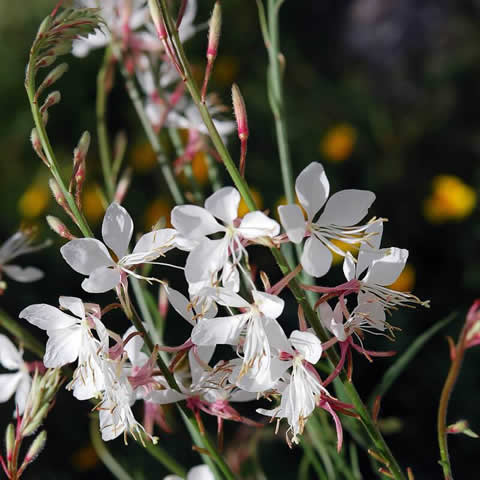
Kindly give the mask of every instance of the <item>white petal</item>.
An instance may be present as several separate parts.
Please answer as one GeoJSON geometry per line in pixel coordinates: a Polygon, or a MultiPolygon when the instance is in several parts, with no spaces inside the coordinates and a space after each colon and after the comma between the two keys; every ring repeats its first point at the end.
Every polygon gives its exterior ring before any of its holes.
{"type": "Polygon", "coordinates": [[[371,266],[363,280],[365,283],[386,286],[390,285],[394,283],[404,268],[405,265],[408,258],[408,250],[394,247],[382,250],[386,254],[380,258],[373,261],[371,266]]]}
{"type": "Polygon", "coordinates": [[[307,212],[308,220],[312,220],[315,215],[321,208],[323,206],[329,195],[329,183],[322,165],[317,162],[311,162],[300,174],[296,179],[295,188],[297,196],[301,204],[307,212]]]}
{"type": "Polygon", "coordinates": [[[238,342],[239,336],[248,317],[244,314],[237,315],[228,317],[219,317],[212,319],[200,319],[193,328],[191,338],[194,344],[199,345],[208,345],[227,344],[236,345],[238,342]]]}
{"type": "Polygon", "coordinates": [[[280,325],[277,320],[268,317],[264,319],[263,326],[270,346],[276,349],[278,353],[281,352],[291,352],[290,345],[284,331],[280,325]]]}
{"type": "Polygon", "coordinates": [[[198,292],[198,295],[207,297],[214,301],[220,305],[224,306],[228,306],[238,308],[247,308],[251,305],[239,295],[233,291],[227,288],[217,287],[205,287],[198,292]]]}
{"type": "Polygon", "coordinates": [[[63,257],[73,270],[84,275],[89,275],[98,268],[104,266],[113,266],[114,263],[104,244],[97,239],[89,238],[73,239],[63,246],[60,250],[63,257]]]}
{"type": "Polygon", "coordinates": [[[261,313],[268,317],[275,319],[279,317],[283,311],[285,302],[280,297],[266,293],[253,290],[252,294],[255,303],[259,309],[261,313]]]}
{"type": "Polygon", "coordinates": [[[238,292],[240,288],[240,274],[237,267],[231,261],[226,261],[223,267],[221,277],[222,285],[224,289],[228,289],[234,292],[238,292]]]}
{"type": "Polygon", "coordinates": [[[192,380],[192,385],[196,385],[200,384],[202,379],[208,371],[207,367],[215,351],[215,346],[207,345],[209,346],[197,346],[196,355],[191,348],[188,355],[191,374],[192,380]]]}
{"type": "Polygon", "coordinates": [[[375,194],[369,191],[350,189],[340,191],[331,196],[326,205],[317,223],[323,225],[328,225],[351,226],[356,224],[366,216],[369,208],[375,200],[375,194]]]}
{"type": "Polygon", "coordinates": [[[283,205],[277,208],[281,223],[290,241],[298,244],[303,240],[306,229],[306,222],[301,208],[295,204],[288,205],[283,205]]]}
{"type": "Polygon", "coordinates": [[[145,399],[147,401],[158,404],[165,404],[174,403],[182,400],[188,397],[184,394],[172,389],[166,389],[164,390],[155,390],[150,393],[145,399]]]}
{"type": "Polygon", "coordinates": [[[366,321],[375,328],[381,331],[385,330],[386,315],[383,307],[376,297],[370,294],[359,294],[358,299],[358,305],[355,309],[352,315],[358,315],[362,320],[366,321]]]}
{"type": "Polygon", "coordinates": [[[224,237],[224,239],[216,240],[211,240],[205,237],[196,248],[188,255],[185,267],[185,274],[186,278],[189,283],[195,283],[203,281],[210,281],[219,270],[223,267],[227,260],[228,250],[228,238],[224,237]]]}
{"type": "Polygon", "coordinates": [[[205,207],[211,214],[224,222],[228,225],[232,225],[234,220],[238,217],[238,210],[241,198],[239,193],[234,187],[225,187],[216,191],[216,192],[206,199],[205,203],[205,207]]]}
{"type": "Polygon", "coordinates": [[[201,465],[193,467],[189,472],[188,472],[186,480],[215,480],[215,476],[207,465],[201,465]]]}
{"type": "Polygon", "coordinates": [[[273,237],[279,234],[280,230],[279,224],[274,220],[270,218],[262,212],[256,211],[245,214],[237,230],[242,236],[248,239],[254,239],[260,237],[273,237]]]}
{"type": "Polygon", "coordinates": [[[332,254],[329,249],[322,244],[317,238],[312,236],[313,237],[307,238],[301,258],[301,263],[306,273],[315,277],[320,277],[324,275],[329,271],[332,261],[332,254]]]}
{"type": "Polygon", "coordinates": [[[128,250],[128,246],[132,236],[133,230],[133,222],[126,209],[117,203],[112,203],[106,210],[102,225],[102,236],[106,245],[115,253],[118,258],[125,256],[128,250]]]}
{"type": "Polygon", "coordinates": [[[368,241],[362,242],[357,259],[357,270],[356,277],[359,278],[364,271],[370,266],[373,261],[379,258],[384,254],[379,250],[383,231],[383,222],[377,221],[370,225],[365,232],[365,234],[370,234],[368,241]]]}
{"type": "Polygon", "coordinates": [[[22,310],[19,315],[19,318],[23,318],[32,324],[42,329],[47,331],[64,328],[67,328],[79,323],[79,320],[71,316],[52,306],[44,304],[34,304],[22,310]]]}
{"type": "Polygon", "coordinates": [[[355,263],[354,259],[350,252],[346,252],[343,264],[343,271],[346,279],[349,281],[355,278],[355,271],[356,273],[355,263]]]}
{"type": "Polygon", "coordinates": [[[21,267],[17,265],[4,265],[3,268],[3,272],[11,278],[16,281],[24,283],[31,282],[39,280],[44,277],[44,273],[39,269],[35,267],[21,267]]]}
{"type": "MultiPolygon", "coordinates": [[[[139,367],[143,366],[149,358],[145,353],[141,351],[144,345],[144,341],[141,335],[136,335],[132,337],[124,347],[125,352],[126,351],[128,358],[133,365],[139,367]]],[[[122,338],[124,341],[132,334],[137,332],[137,329],[132,325],[125,333],[122,338]]]]}
{"type": "Polygon", "coordinates": [[[262,367],[261,363],[263,362],[264,356],[260,361],[259,370],[263,370],[263,375],[257,375],[256,372],[258,371],[255,367],[251,369],[244,375],[240,376],[240,372],[242,367],[242,362],[232,361],[231,364],[235,365],[229,378],[230,382],[237,385],[240,388],[248,392],[263,392],[274,387],[275,382],[291,367],[292,363],[289,361],[282,361],[277,358],[271,358],[269,365],[269,370],[265,371],[262,367]]]}
{"type": "Polygon", "coordinates": [[[322,346],[320,341],[317,336],[309,332],[304,331],[294,330],[290,336],[290,341],[297,351],[301,353],[308,362],[312,364],[316,364],[319,360],[322,354],[322,346]]]}
{"type": "Polygon", "coordinates": [[[208,235],[224,230],[224,227],[217,222],[210,212],[201,207],[193,205],[182,205],[174,208],[171,213],[171,223],[181,234],[190,239],[200,239],[208,235]]]}
{"type": "Polygon", "coordinates": [[[9,338],[2,334],[0,334],[0,365],[9,370],[18,370],[22,364],[23,360],[22,356],[19,351],[11,341],[9,338]]]}
{"type": "Polygon", "coordinates": [[[64,309],[68,310],[76,316],[81,319],[85,319],[85,308],[83,303],[81,299],[76,297],[61,296],[59,299],[59,305],[64,309]]]}
{"type": "Polygon", "coordinates": [[[193,321],[194,314],[193,309],[189,300],[182,294],[178,291],[170,287],[165,287],[166,292],[170,303],[178,314],[187,321],[194,326],[194,319],[193,321]]]}
{"type": "Polygon", "coordinates": [[[25,406],[28,395],[30,393],[31,383],[31,378],[28,373],[24,373],[16,389],[15,402],[18,407],[18,411],[21,416],[25,410],[25,406]]]}
{"type": "Polygon", "coordinates": [[[343,323],[343,312],[342,314],[340,303],[337,304],[333,311],[330,306],[327,302],[323,302],[325,303],[320,304],[317,310],[319,314],[321,321],[325,328],[333,334],[337,338],[341,341],[345,341],[346,339],[345,329],[343,323]]]}
{"type": "Polygon", "coordinates": [[[13,394],[16,390],[23,377],[22,371],[17,373],[7,374],[0,374],[0,403],[6,402],[13,394]]]}
{"type": "Polygon", "coordinates": [[[44,365],[48,368],[58,368],[63,366],[76,360],[78,356],[82,338],[82,330],[80,326],[53,330],[48,332],[49,338],[46,346],[46,350],[43,361],[44,365]]]}
{"type": "Polygon", "coordinates": [[[126,255],[122,260],[122,265],[126,265],[139,264],[153,261],[176,246],[174,239],[177,232],[173,229],[160,229],[148,233],[142,236],[137,243],[131,255],[126,255]]]}
{"type": "Polygon", "coordinates": [[[121,278],[119,270],[115,268],[101,267],[92,272],[89,277],[82,282],[82,287],[86,292],[93,293],[103,293],[108,291],[116,287],[120,282],[121,278]]]}

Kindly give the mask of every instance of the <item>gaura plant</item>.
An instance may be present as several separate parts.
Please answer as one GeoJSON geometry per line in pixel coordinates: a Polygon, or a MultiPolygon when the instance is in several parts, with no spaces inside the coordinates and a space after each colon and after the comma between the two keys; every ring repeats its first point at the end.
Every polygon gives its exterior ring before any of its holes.
{"type": "MultiPolygon", "coordinates": [[[[20,343],[18,350],[6,336],[0,335],[0,364],[14,373],[0,374],[0,402],[16,396],[15,421],[6,428],[6,453],[0,459],[7,478],[17,480],[46,444],[45,430],[36,436],[25,456],[21,456],[22,441],[42,425],[63,382],[77,400],[92,402],[92,444],[115,478],[133,479],[127,468],[110,454],[105,443],[119,437],[138,442],[162,464],[169,478],[208,479],[263,478],[262,467],[253,451],[272,421],[291,449],[291,455],[302,455],[298,478],[360,478],[356,444],[370,456],[373,473],[363,473],[368,478],[414,479],[413,469],[401,466],[383,438],[377,423],[381,395],[390,386],[383,382],[372,406],[365,405],[353,383],[354,351],[368,359],[393,356],[396,352],[368,350],[369,333],[395,339],[394,311],[401,307],[429,306],[413,294],[390,289],[406,265],[409,250],[381,245],[385,218],[367,218],[376,195],[368,190],[347,189],[331,194],[328,177],[321,163],[313,161],[294,178],[283,106],[283,69],[279,46],[278,18],[282,0],[258,1],[259,18],[269,58],[269,98],[274,118],[286,205],[278,208],[279,222],[257,207],[247,182],[248,104],[237,85],[232,86],[234,118],[228,118],[216,95],[209,93],[209,81],[221,41],[221,2],[215,2],[209,23],[205,75],[200,89],[183,46],[189,39],[201,37],[195,0],[172,1],[162,0],[77,0],[72,8],[59,5],[41,24],[29,55],[25,83],[34,121],[31,139],[34,150],[49,171],[51,192],[66,218],[46,217],[51,229],[67,242],[60,249],[61,256],[73,270],[86,294],[80,298],[61,295],[57,305],[37,304],[22,307],[18,322],[1,312],[1,323],[20,343]],[[104,182],[103,195],[107,206],[99,239],[95,237],[84,215],[82,192],[87,173],[90,134],[85,131],[74,151],[70,178],[64,178],[47,129],[50,108],[61,101],[61,92],[50,90],[67,71],[69,65],[57,61],[71,53],[84,58],[94,48],[106,49],[97,80],[97,140],[104,182]],[[105,110],[114,72],[118,70],[176,207],[171,210],[172,229],[158,224],[141,236],[130,251],[134,223],[125,206],[132,173],[123,164],[124,147],[110,140],[105,110]],[[163,446],[169,426],[165,406],[173,403],[204,463],[190,469],[180,464],[163,446]],[[249,440],[233,461],[225,448],[224,420],[247,425],[249,440]],[[162,337],[173,310],[190,324],[190,335],[179,345],[167,345],[162,337]],[[272,255],[283,277],[272,285],[270,272],[259,271],[251,258],[252,245],[272,255]],[[201,151],[208,161],[209,192],[199,186],[192,172],[192,160],[201,151]],[[328,279],[334,253],[343,257],[344,282],[333,286],[328,279]],[[119,309],[131,325],[124,333],[114,330],[108,314],[119,309]],[[299,323],[293,330],[286,322],[285,303],[295,300],[299,323]],[[226,142],[236,130],[240,144],[238,167],[226,142]],[[45,347],[25,327],[28,323],[48,333],[45,347]],[[168,278],[173,269],[182,271],[183,285],[173,289],[168,278]],[[216,440],[204,423],[206,416],[217,418],[216,440]],[[25,362],[23,349],[40,357],[41,362],[25,362]],[[345,455],[344,428],[349,432],[350,456],[345,455]],[[238,215],[242,198],[250,212],[238,215]],[[91,293],[100,294],[100,304],[91,302],[91,293]],[[159,303],[153,301],[152,289],[159,289],[159,303]],[[178,180],[180,173],[188,179],[182,188],[178,180]],[[255,405],[246,415],[242,403],[255,405]],[[175,147],[171,156],[165,142],[175,147]],[[224,168],[230,177],[223,183],[224,168]]],[[[447,401],[466,349],[477,344],[477,306],[473,307],[458,344],[451,347],[452,369],[442,397],[439,418],[440,461],[446,478],[452,478],[446,433],[472,433],[465,422],[445,426],[447,401]]],[[[0,271],[17,281],[39,280],[41,272],[7,264],[15,256],[35,250],[19,231],[0,250],[0,271]]],[[[422,344],[442,326],[442,322],[424,334],[393,366],[389,378],[397,377],[422,344]]]]}

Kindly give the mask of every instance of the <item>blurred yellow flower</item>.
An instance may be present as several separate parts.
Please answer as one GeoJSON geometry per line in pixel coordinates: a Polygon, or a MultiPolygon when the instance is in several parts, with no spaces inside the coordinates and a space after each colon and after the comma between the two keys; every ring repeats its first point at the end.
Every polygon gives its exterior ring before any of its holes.
{"type": "MultiPolygon", "coordinates": [[[[332,238],[334,239],[330,239],[331,243],[339,248],[346,253],[347,252],[351,252],[355,257],[359,248],[359,244],[353,244],[347,243],[337,239],[332,238]]],[[[332,257],[333,255],[332,262],[333,265],[337,265],[344,262],[344,257],[335,252],[331,249],[332,257]]]]}
{"type": "Polygon", "coordinates": [[[450,175],[439,175],[434,178],[432,182],[432,193],[424,202],[424,214],[428,221],[435,223],[441,223],[450,220],[462,220],[471,214],[476,204],[477,198],[475,190],[471,187],[463,182],[460,178],[450,175]]]}
{"type": "Polygon", "coordinates": [[[416,273],[414,268],[411,264],[407,263],[404,268],[404,269],[395,282],[387,288],[389,288],[397,291],[406,292],[411,292],[413,289],[415,283],[416,273]]]}
{"type": "Polygon", "coordinates": [[[74,452],[71,458],[72,465],[79,471],[85,471],[90,470],[96,467],[99,462],[99,458],[95,450],[92,445],[88,445],[88,446],[81,448],[74,452]]]}
{"type": "Polygon", "coordinates": [[[24,218],[31,219],[38,217],[45,211],[49,203],[51,196],[50,192],[46,184],[33,184],[23,194],[19,201],[18,208],[21,214],[24,218]]]}
{"type": "Polygon", "coordinates": [[[326,134],[322,140],[320,146],[320,150],[327,159],[333,162],[341,162],[347,159],[351,154],[354,148],[356,142],[357,136],[356,130],[350,124],[340,124],[331,128],[326,134]]]}
{"type": "Polygon", "coordinates": [[[152,227],[158,222],[161,217],[165,218],[165,227],[171,227],[170,218],[171,205],[166,199],[162,198],[157,198],[148,206],[145,212],[144,217],[144,225],[146,230],[151,230],[152,227]]]}
{"type": "MultiPolygon", "coordinates": [[[[257,207],[258,211],[263,209],[263,199],[259,191],[254,188],[251,188],[250,190],[257,207]]],[[[247,214],[249,210],[245,202],[242,197],[239,207],[238,212],[238,217],[242,217],[247,214]]]]}
{"type": "Polygon", "coordinates": [[[156,165],[156,157],[154,152],[151,146],[148,142],[144,142],[146,143],[139,144],[134,147],[130,158],[130,162],[135,170],[138,172],[143,173],[147,172],[153,169],[156,165]]]}
{"type": "Polygon", "coordinates": [[[82,199],[83,211],[88,221],[92,223],[98,223],[103,217],[105,210],[103,203],[101,194],[96,186],[90,186],[84,190],[82,199]]]}
{"type": "Polygon", "coordinates": [[[192,162],[192,171],[194,176],[198,183],[204,185],[208,180],[208,165],[205,152],[197,152],[194,156],[192,162]]]}

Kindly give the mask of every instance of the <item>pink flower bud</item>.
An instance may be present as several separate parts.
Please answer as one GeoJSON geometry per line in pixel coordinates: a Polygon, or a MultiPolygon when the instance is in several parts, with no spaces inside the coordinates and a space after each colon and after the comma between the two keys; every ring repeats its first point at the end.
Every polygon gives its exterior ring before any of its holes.
{"type": "Polygon", "coordinates": [[[43,151],[43,150],[40,139],[37,132],[36,128],[33,128],[31,132],[31,136],[30,137],[33,149],[47,167],[50,167],[50,165],[43,151]]]}
{"type": "Polygon", "coordinates": [[[148,3],[149,8],[152,19],[160,39],[163,40],[167,38],[167,34],[164,23],[162,15],[158,4],[158,0],[149,0],[148,3]]]}
{"type": "Polygon", "coordinates": [[[75,236],[71,234],[67,227],[56,217],[50,215],[46,217],[47,222],[51,229],[61,237],[66,239],[68,240],[72,240],[76,238],[75,236]]]}
{"type": "Polygon", "coordinates": [[[235,116],[237,124],[238,134],[240,140],[244,140],[248,139],[249,134],[248,123],[246,108],[243,97],[238,86],[235,84],[233,84],[232,89],[232,97],[235,116]]]}
{"type": "Polygon", "coordinates": [[[219,0],[215,4],[209,24],[209,31],[207,53],[207,59],[215,59],[217,55],[218,49],[221,30],[222,19],[221,12],[221,6],[219,0]]]}
{"type": "Polygon", "coordinates": [[[63,208],[67,207],[67,203],[65,197],[58,184],[52,177],[49,181],[49,186],[52,193],[56,202],[63,208]]]}

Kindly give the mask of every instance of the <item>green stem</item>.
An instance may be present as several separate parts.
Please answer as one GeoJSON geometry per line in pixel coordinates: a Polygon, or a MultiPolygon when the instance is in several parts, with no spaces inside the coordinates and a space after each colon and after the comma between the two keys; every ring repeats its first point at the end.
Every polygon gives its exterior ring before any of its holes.
{"type": "MultiPolygon", "coordinates": [[[[36,90],[35,86],[34,69],[29,67],[27,70],[27,76],[25,85],[37,133],[48,162],[48,165],[52,175],[57,183],[67,203],[69,208],[76,220],[77,226],[85,237],[93,237],[92,231],[82,213],[79,209],[72,194],[67,189],[59,172],[58,164],[55,157],[38,105],[35,95],[36,90]]],[[[32,60],[32,52],[31,57],[32,60]]]]}
{"type": "Polygon", "coordinates": [[[108,71],[111,63],[112,57],[111,49],[107,48],[105,51],[103,62],[97,76],[96,119],[97,117],[97,133],[99,148],[99,152],[107,197],[109,202],[114,200],[116,178],[115,180],[112,169],[112,159],[106,123],[107,95],[106,84],[108,71]]]}
{"type": "Polygon", "coordinates": [[[145,443],[145,447],[149,454],[156,459],[170,472],[183,478],[186,477],[186,469],[175,461],[166,451],[157,445],[147,441],[145,443]]]}
{"type": "Polygon", "coordinates": [[[114,477],[120,480],[133,480],[133,478],[117,461],[112,455],[101,438],[97,420],[97,419],[94,415],[90,420],[90,426],[89,426],[91,442],[98,456],[114,477]]]}
{"type": "Polygon", "coordinates": [[[447,416],[449,401],[459,375],[465,354],[466,350],[465,345],[465,340],[467,329],[464,325],[455,349],[455,356],[452,362],[444,385],[442,390],[439,405],[437,419],[437,434],[440,453],[440,462],[443,472],[445,480],[453,480],[453,476],[448,448],[447,416]]]}
{"type": "Polygon", "coordinates": [[[328,478],[314,451],[312,447],[308,441],[303,441],[302,446],[308,458],[316,473],[319,480],[328,480],[328,478]]]}
{"type": "Polygon", "coordinates": [[[180,205],[184,203],[184,197],[179,187],[167,158],[164,153],[161,144],[145,111],[143,105],[138,89],[133,78],[124,66],[120,52],[114,51],[119,61],[121,71],[124,78],[127,91],[144,130],[155,154],[159,165],[168,188],[176,204],[180,205]]]}
{"type": "Polygon", "coordinates": [[[22,327],[4,311],[0,309],[0,326],[6,330],[19,340],[22,343],[23,347],[36,355],[41,358],[43,358],[45,352],[45,348],[32,334],[22,327]]]}

